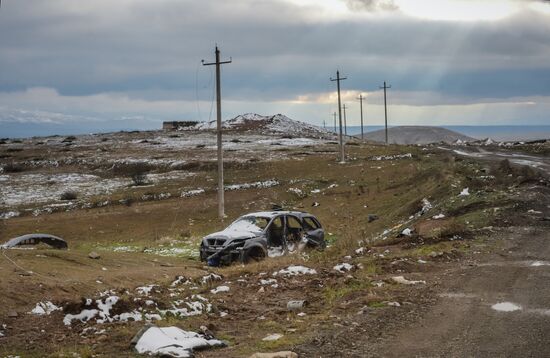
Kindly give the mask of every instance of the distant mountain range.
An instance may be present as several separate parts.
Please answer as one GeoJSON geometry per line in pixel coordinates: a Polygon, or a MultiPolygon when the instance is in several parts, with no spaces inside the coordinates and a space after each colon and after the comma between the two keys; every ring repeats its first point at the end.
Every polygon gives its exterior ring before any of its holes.
{"type": "MultiPolygon", "coordinates": [[[[448,129],[440,127],[426,126],[398,126],[388,128],[388,142],[391,144],[424,144],[440,142],[452,143],[458,141],[467,142],[476,140],[476,139],[448,129]]],[[[378,142],[385,142],[385,130],[382,129],[371,132],[366,132],[364,138],[367,140],[378,142]]]]}

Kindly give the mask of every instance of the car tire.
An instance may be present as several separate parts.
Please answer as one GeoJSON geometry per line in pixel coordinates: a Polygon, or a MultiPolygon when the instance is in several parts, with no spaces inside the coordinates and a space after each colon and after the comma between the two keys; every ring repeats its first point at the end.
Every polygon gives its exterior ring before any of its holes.
{"type": "Polygon", "coordinates": [[[258,247],[252,247],[243,253],[241,261],[246,264],[249,263],[254,262],[258,262],[264,259],[265,259],[266,255],[265,251],[262,249],[258,247]]]}

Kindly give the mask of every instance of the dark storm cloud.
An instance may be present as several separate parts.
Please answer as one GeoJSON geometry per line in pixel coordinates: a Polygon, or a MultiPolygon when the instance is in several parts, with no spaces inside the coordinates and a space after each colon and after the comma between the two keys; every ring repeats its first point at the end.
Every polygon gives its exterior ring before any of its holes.
{"type": "MultiPolygon", "coordinates": [[[[233,56],[234,62],[224,67],[224,98],[242,100],[273,100],[290,99],[305,93],[325,92],[334,89],[328,79],[339,67],[350,79],[344,84],[347,89],[369,90],[386,80],[403,90],[434,91],[459,97],[508,97],[531,95],[549,95],[550,22],[547,16],[527,10],[505,20],[490,22],[456,22],[424,21],[395,14],[388,17],[338,17],[330,18],[318,16],[313,7],[299,7],[285,2],[267,1],[97,1],[91,2],[26,0],[3,2],[0,14],[0,91],[21,90],[36,86],[56,88],[62,95],[87,95],[106,92],[125,92],[137,97],[150,99],[167,96],[190,100],[209,95],[210,68],[202,68],[200,59],[212,60],[214,43],[220,44],[223,57],[233,56]]],[[[372,10],[381,9],[392,2],[385,1],[351,0],[346,3],[354,9],[372,10]]]]}

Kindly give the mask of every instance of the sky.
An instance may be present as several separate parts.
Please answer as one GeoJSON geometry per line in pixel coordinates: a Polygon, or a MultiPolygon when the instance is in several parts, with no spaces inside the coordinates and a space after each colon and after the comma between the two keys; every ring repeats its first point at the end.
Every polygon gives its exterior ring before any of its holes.
{"type": "Polygon", "coordinates": [[[330,80],[338,71],[348,79],[342,82],[342,101],[347,105],[347,125],[358,125],[360,121],[358,94],[364,95],[364,120],[366,125],[381,125],[384,120],[383,93],[379,88],[385,81],[392,87],[388,91],[388,118],[390,125],[550,125],[550,2],[539,0],[273,0],[93,0],[3,0],[0,9],[0,137],[96,132],[127,129],[159,129],[163,120],[215,120],[213,66],[202,66],[201,60],[213,61],[215,44],[221,49],[222,58],[234,61],[222,67],[223,118],[227,119],[243,113],[284,114],[294,119],[319,125],[331,125],[337,107],[336,84],[330,80]]]}

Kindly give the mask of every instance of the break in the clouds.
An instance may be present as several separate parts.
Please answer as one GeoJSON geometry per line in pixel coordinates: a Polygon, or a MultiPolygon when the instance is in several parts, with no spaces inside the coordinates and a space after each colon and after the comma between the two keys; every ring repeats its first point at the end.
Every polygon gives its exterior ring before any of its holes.
{"type": "MultiPolygon", "coordinates": [[[[216,1],[131,0],[86,2],[69,0],[4,0],[0,9],[0,137],[8,122],[21,128],[27,122],[23,113],[32,113],[33,120],[51,121],[100,130],[114,120],[125,128],[152,128],[165,119],[209,119],[214,84],[211,67],[201,67],[200,59],[212,60],[214,43],[220,44],[223,57],[232,57],[234,62],[223,67],[224,118],[244,112],[284,113],[297,119],[319,124],[335,110],[334,84],[328,80],[338,68],[349,78],[341,85],[350,94],[367,93],[368,122],[379,123],[382,103],[378,87],[385,80],[393,86],[389,94],[391,122],[404,124],[489,123],[546,123],[550,93],[550,6],[547,1],[491,0],[472,1],[466,0],[277,0],[255,1],[250,0],[216,1]]],[[[351,95],[345,98],[350,108],[350,123],[356,123],[357,103],[351,95]]]]}

